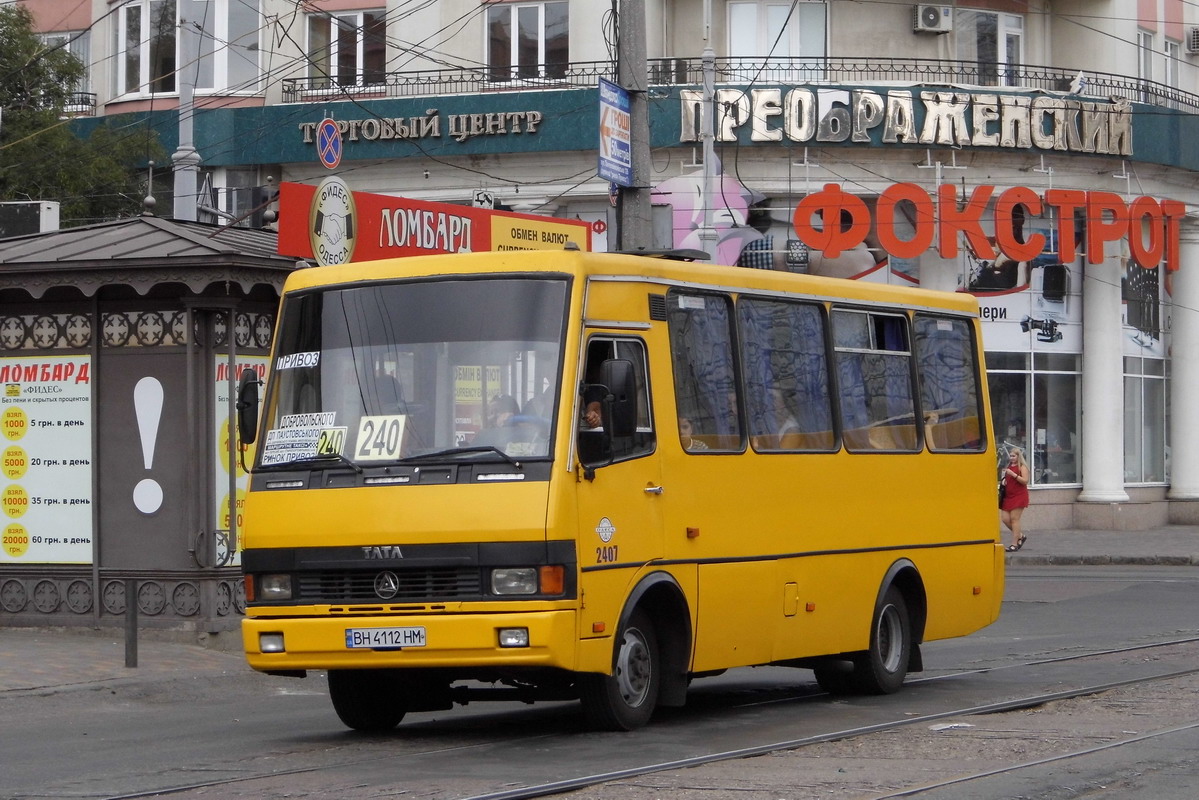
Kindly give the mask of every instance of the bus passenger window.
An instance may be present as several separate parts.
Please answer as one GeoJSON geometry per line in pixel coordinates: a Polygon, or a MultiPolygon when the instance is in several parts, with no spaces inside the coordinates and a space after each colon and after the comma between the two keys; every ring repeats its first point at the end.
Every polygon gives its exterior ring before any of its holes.
{"type": "Polygon", "coordinates": [[[912,372],[906,317],[894,314],[877,314],[858,310],[836,309],[832,319],[844,439],[846,448],[852,451],[878,450],[911,452],[917,450],[919,439],[916,423],[912,372]]]}
{"type": "Polygon", "coordinates": [[[757,451],[797,450],[831,451],[836,447],[826,348],[825,320],[821,305],[742,298],[737,306],[750,442],[757,451]]]}
{"type": "Polygon", "coordinates": [[[739,451],[744,448],[744,427],[741,402],[734,368],[731,305],[728,296],[713,294],[689,294],[673,291],[668,294],[667,307],[673,372],[678,415],[689,419],[692,430],[688,452],[720,452],[739,451]],[[693,443],[701,443],[706,449],[697,448],[693,443]]]}
{"type": "Polygon", "coordinates": [[[926,444],[929,450],[981,450],[984,446],[979,405],[978,370],[973,329],[967,320],[917,314],[914,320],[914,336],[916,360],[926,444]]]}

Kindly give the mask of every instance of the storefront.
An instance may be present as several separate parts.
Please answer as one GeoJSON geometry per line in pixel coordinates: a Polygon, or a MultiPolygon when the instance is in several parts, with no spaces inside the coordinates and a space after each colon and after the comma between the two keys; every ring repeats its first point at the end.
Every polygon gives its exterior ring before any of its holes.
{"type": "MultiPolygon", "coordinates": [[[[1199,382],[1199,323],[1193,321],[1199,251],[1186,211],[1199,205],[1198,98],[1140,103],[1133,86],[1105,86],[1103,96],[1061,90],[921,84],[803,83],[804,76],[771,73],[772,84],[755,75],[717,89],[713,124],[715,157],[707,176],[702,162],[705,103],[694,85],[653,84],[648,92],[655,246],[699,247],[706,225],[715,229],[714,261],[974,293],[982,306],[996,430],[1000,444],[1026,449],[1033,472],[1033,507],[1026,518],[1031,526],[1140,528],[1199,517],[1199,454],[1186,446],[1198,433],[1179,398],[1199,382]],[[715,200],[705,212],[705,184],[715,200]]],[[[336,95],[263,108],[199,111],[195,141],[209,171],[255,169],[288,182],[314,185],[334,174],[354,191],[468,205],[481,194],[504,209],[590,223],[593,250],[607,250],[613,215],[610,186],[596,176],[598,89],[582,87],[479,92],[422,97],[339,100],[336,95]],[[335,120],[344,149],[334,170],[320,164],[317,131],[325,117],[335,120]],[[231,130],[271,132],[246,139],[242,148],[219,147],[231,130]]],[[[172,119],[152,118],[170,148],[172,119]]]]}

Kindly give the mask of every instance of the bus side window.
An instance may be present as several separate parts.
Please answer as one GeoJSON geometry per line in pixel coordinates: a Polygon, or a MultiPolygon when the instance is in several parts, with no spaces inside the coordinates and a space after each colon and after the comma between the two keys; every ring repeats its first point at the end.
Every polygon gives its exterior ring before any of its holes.
{"type": "Polygon", "coordinates": [[[916,425],[912,370],[906,317],[896,314],[885,314],[837,308],[832,317],[844,441],[847,449],[854,451],[876,450],[909,452],[917,450],[919,439],[916,425]]]}
{"type": "Polygon", "coordinates": [[[744,425],[742,407],[734,366],[731,303],[729,296],[717,294],[687,294],[672,290],[666,299],[673,371],[678,416],[689,421],[692,433],[688,453],[735,452],[744,450],[744,425]]]}
{"type": "Polygon", "coordinates": [[[978,370],[972,325],[966,320],[921,314],[916,315],[914,322],[914,341],[926,446],[931,450],[955,450],[978,451],[984,446],[982,434],[978,370]]]}
{"type": "Polygon", "coordinates": [[[751,444],[757,451],[803,450],[832,451],[837,445],[834,428],[823,309],[819,304],[790,302],[741,297],[737,305],[739,338],[746,391],[745,395],[751,444]]]}
{"type": "Polygon", "coordinates": [[[645,344],[640,340],[634,339],[593,337],[588,343],[583,374],[583,391],[580,400],[580,415],[578,445],[579,459],[585,465],[596,465],[638,457],[653,452],[655,445],[655,434],[652,423],[652,410],[645,344]],[[598,389],[602,386],[603,364],[607,361],[621,361],[631,363],[635,387],[635,424],[631,431],[614,430],[611,436],[603,429],[606,419],[598,426],[588,425],[588,411],[606,394],[598,389]]]}

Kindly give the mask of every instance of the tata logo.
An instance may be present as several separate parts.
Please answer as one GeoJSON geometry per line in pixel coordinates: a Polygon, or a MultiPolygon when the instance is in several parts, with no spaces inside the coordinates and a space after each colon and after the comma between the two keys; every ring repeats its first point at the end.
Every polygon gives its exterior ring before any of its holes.
{"type": "Polygon", "coordinates": [[[379,573],[375,578],[374,583],[374,589],[377,596],[382,599],[386,600],[394,598],[399,590],[399,581],[397,575],[389,571],[379,573]]]}
{"type": "Polygon", "coordinates": [[[404,558],[400,546],[386,545],[384,546],[364,546],[361,548],[363,552],[363,557],[368,560],[391,559],[397,559],[404,558]]]}

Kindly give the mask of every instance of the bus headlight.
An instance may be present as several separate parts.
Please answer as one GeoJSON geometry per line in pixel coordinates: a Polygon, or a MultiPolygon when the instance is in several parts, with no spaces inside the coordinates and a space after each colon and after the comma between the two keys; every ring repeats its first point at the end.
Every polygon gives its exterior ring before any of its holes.
{"type": "Polygon", "coordinates": [[[284,600],[292,600],[292,583],[290,574],[263,574],[256,576],[256,596],[259,601],[284,600]]]}
{"type": "Polygon", "coordinates": [[[520,568],[495,568],[491,574],[491,589],[493,594],[500,595],[560,595],[564,593],[565,570],[562,565],[548,565],[547,566],[520,568]]]}
{"type": "Polygon", "coordinates": [[[491,591],[497,595],[527,595],[536,594],[538,587],[537,572],[536,568],[498,568],[491,571],[491,591]]]}

